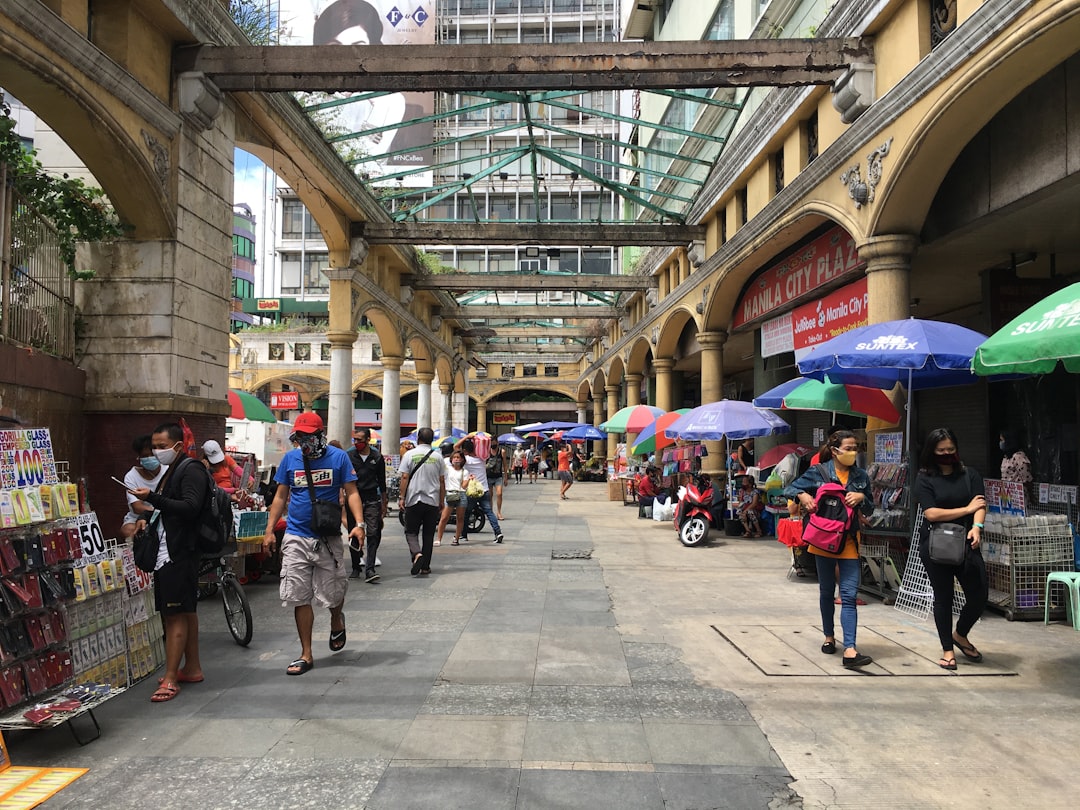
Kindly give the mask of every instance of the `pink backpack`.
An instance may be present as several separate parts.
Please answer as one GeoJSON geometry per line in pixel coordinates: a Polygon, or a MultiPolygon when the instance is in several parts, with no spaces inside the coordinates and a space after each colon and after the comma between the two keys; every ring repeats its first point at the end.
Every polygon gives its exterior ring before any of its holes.
{"type": "Polygon", "coordinates": [[[819,486],[815,497],[816,511],[804,517],[802,538],[807,543],[824,551],[835,554],[843,547],[849,528],[852,524],[854,511],[846,503],[844,499],[846,492],[844,487],[834,482],[826,482],[819,486]]]}

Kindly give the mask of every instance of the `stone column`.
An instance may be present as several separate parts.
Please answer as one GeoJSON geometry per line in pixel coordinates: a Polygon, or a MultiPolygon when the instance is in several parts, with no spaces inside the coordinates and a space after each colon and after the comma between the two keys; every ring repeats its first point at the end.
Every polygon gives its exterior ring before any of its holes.
{"type": "Polygon", "coordinates": [[[432,373],[424,373],[418,372],[416,376],[418,384],[417,417],[417,423],[418,427],[432,427],[432,393],[431,386],[434,376],[432,373]]]}
{"type": "Polygon", "coordinates": [[[627,406],[642,404],[640,394],[641,384],[643,379],[643,375],[639,373],[630,373],[625,375],[626,385],[626,402],[627,406]]]}
{"type": "Polygon", "coordinates": [[[400,369],[404,360],[402,356],[382,355],[381,362],[384,368],[383,375],[382,404],[382,446],[386,452],[392,455],[396,455],[399,449],[401,436],[400,413],[400,369]]]}
{"type": "Polygon", "coordinates": [[[918,244],[918,237],[905,234],[891,234],[871,237],[858,246],[859,257],[866,262],[868,309],[867,317],[870,324],[910,318],[910,276],[911,258],[918,244]]]}
{"type": "MultiPolygon", "coordinates": [[[[593,401],[593,416],[592,423],[594,427],[598,427],[604,420],[604,401],[602,397],[594,396],[593,401]]],[[[596,455],[601,458],[606,458],[606,442],[597,440],[594,444],[596,455]]]]}
{"type": "MultiPolygon", "coordinates": [[[[702,349],[701,360],[701,403],[706,404],[718,401],[723,398],[724,371],[723,362],[723,347],[728,337],[727,333],[723,331],[698,333],[697,339],[702,349]]],[[[726,468],[724,456],[724,444],[719,441],[705,441],[707,456],[703,459],[702,470],[714,477],[724,472],[726,468]]]]}
{"type": "MultiPolygon", "coordinates": [[[[607,418],[613,416],[619,409],[619,396],[622,386],[619,384],[607,384],[605,387],[607,402],[607,418]]],[[[616,451],[618,442],[614,439],[610,439],[606,441],[606,447],[609,463],[614,464],[616,451]]]]}
{"type": "Polygon", "coordinates": [[[586,418],[588,403],[587,401],[578,401],[576,404],[576,421],[582,424],[586,423],[586,418]]]}
{"type": "Polygon", "coordinates": [[[674,410],[674,398],[672,388],[672,370],[674,366],[674,360],[666,358],[653,359],[653,366],[656,376],[656,406],[666,411],[674,410]]]}
{"type": "Polygon", "coordinates": [[[353,425],[352,350],[358,334],[352,321],[352,282],[355,271],[351,266],[329,268],[326,272],[330,287],[328,308],[329,322],[327,337],[331,345],[331,355],[328,416],[326,427],[328,439],[337,439],[344,446],[348,446],[353,425]]]}
{"type": "Polygon", "coordinates": [[[487,409],[487,404],[485,403],[478,402],[476,406],[476,431],[486,431],[487,409]]]}
{"type": "Polygon", "coordinates": [[[442,409],[439,427],[443,434],[449,436],[452,428],[453,410],[453,388],[452,384],[440,383],[440,392],[442,396],[442,409]]]}

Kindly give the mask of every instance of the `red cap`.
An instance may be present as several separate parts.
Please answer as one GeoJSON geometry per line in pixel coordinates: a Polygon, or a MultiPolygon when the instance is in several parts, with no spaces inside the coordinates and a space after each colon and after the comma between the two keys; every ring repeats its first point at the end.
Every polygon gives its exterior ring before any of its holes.
{"type": "Polygon", "coordinates": [[[296,433],[303,433],[310,434],[322,431],[324,430],[324,423],[321,417],[317,414],[313,412],[303,412],[294,421],[292,430],[296,433]]]}

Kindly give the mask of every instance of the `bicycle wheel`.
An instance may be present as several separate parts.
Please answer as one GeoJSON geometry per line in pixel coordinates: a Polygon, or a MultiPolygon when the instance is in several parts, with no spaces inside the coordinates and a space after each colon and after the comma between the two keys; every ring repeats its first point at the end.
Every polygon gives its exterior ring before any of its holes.
{"type": "Polygon", "coordinates": [[[237,644],[241,646],[246,646],[250,643],[253,633],[253,622],[249,602],[235,575],[231,573],[225,573],[222,579],[221,588],[227,625],[237,644]]]}

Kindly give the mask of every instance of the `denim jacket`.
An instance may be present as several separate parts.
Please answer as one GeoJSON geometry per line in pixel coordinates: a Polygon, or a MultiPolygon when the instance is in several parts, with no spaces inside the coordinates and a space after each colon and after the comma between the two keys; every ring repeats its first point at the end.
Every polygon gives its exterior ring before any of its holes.
{"type": "MultiPolygon", "coordinates": [[[[840,480],[836,475],[833,460],[812,466],[800,477],[784,488],[783,493],[786,497],[797,500],[799,495],[805,493],[815,496],[819,486],[828,481],[839,484],[840,480]]],[[[849,470],[849,476],[845,491],[862,493],[865,497],[857,509],[868,516],[875,510],[869,477],[864,469],[852,466],[849,470]]]]}

